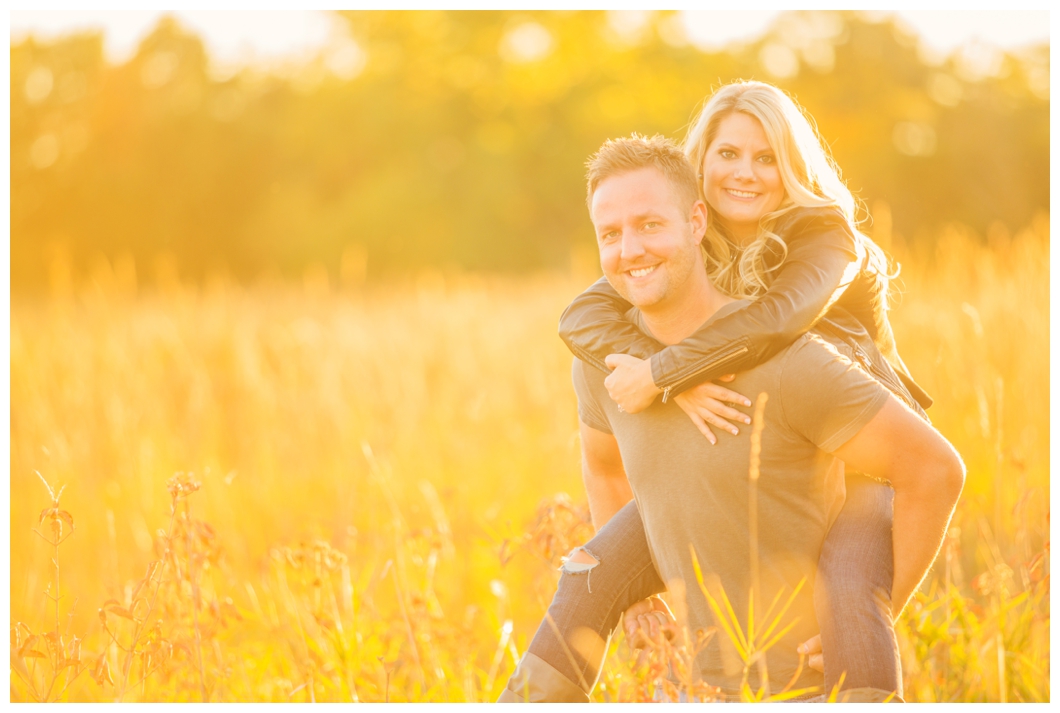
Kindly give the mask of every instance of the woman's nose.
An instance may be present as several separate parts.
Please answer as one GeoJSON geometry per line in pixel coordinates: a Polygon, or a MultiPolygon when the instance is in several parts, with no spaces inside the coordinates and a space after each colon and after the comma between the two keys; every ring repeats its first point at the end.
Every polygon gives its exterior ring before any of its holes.
{"type": "Polygon", "coordinates": [[[734,170],[734,178],[741,180],[750,181],[755,179],[753,167],[750,162],[744,161],[739,161],[734,170]]]}

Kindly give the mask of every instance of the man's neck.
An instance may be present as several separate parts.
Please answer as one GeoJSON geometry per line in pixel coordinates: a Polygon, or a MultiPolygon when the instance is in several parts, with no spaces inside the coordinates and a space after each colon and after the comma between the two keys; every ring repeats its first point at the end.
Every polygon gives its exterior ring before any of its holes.
{"type": "Polygon", "coordinates": [[[665,302],[641,309],[645,324],[654,338],[666,345],[677,344],[692,334],[716,313],[718,309],[734,300],[720,292],[711,284],[704,271],[696,270],[682,289],[665,302]]]}

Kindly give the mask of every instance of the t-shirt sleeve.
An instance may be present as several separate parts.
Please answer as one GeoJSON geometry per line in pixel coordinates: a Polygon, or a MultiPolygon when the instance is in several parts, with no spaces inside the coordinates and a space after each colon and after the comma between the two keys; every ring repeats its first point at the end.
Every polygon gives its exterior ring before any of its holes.
{"type": "Polygon", "coordinates": [[[880,411],[890,396],[888,390],[849,358],[817,335],[808,334],[795,343],[786,355],[780,383],[783,413],[787,424],[797,433],[827,452],[833,452],[851,439],[880,411]]]}
{"type": "Polygon", "coordinates": [[[588,368],[584,362],[575,357],[572,368],[572,379],[577,396],[579,419],[588,426],[605,433],[613,434],[606,413],[599,402],[588,382],[589,377],[588,368]]]}

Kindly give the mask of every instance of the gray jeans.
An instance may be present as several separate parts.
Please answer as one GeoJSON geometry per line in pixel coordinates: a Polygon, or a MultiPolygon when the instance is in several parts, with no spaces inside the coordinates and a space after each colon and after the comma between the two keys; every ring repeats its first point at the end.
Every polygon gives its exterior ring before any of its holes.
{"type": "MultiPolygon", "coordinates": [[[[825,657],[825,692],[832,691],[845,671],[842,689],[878,689],[903,695],[899,656],[891,617],[893,489],[858,474],[848,474],[846,503],[824,542],[815,583],[815,605],[825,657]]],[[[600,564],[582,573],[563,572],[550,607],[527,650],[535,662],[549,665],[536,670],[551,668],[577,687],[569,691],[589,695],[598,678],[609,640],[619,625],[622,613],[632,604],[666,589],[652,562],[641,520],[634,502],[628,503],[584,547],[600,564]]],[[[511,691],[520,691],[520,684],[509,682],[511,691]]]]}

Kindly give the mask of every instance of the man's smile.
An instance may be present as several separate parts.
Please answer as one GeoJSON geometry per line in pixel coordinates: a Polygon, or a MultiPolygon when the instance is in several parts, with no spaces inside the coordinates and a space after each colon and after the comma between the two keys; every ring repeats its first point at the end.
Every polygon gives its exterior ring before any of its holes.
{"type": "Polygon", "coordinates": [[[635,278],[643,277],[649,274],[654,271],[657,265],[652,265],[647,267],[632,269],[627,271],[629,275],[635,278]]]}

